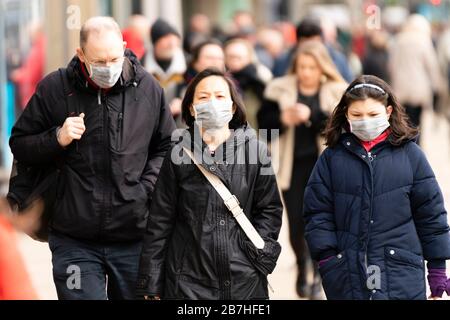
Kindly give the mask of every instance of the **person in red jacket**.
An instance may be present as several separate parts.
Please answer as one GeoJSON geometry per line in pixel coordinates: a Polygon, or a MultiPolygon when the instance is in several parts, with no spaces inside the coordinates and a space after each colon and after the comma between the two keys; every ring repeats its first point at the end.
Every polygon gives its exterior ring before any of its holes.
{"type": "Polygon", "coordinates": [[[43,78],[45,71],[46,44],[47,40],[40,23],[32,23],[30,26],[30,35],[32,44],[30,50],[21,67],[13,71],[11,75],[11,80],[17,85],[20,101],[20,108],[23,110],[34,93],[38,84],[43,78]]]}
{"type": "Polygon", "coordinates": [[[2,209],[0,215],[0,300],[36,300],[38,297],[32,285],[24,263],[17,246],[15,227],[18,224],[23,225],[22,218],[26,216],[22,216],[18,220],[7,215],[5,209],[3,209],[8,207],[0,204],[2,209]]]}

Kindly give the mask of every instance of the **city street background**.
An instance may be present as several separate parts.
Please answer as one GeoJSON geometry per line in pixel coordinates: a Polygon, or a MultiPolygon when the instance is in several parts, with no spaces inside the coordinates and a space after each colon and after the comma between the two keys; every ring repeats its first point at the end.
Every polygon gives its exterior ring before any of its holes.
{"type": "MultiPolygon", "coordinates": [[[[147,31],[136,47],[142,46],[142,60],[152,48],[149,37],[149,26],[158,18],[166,19],[181,36],[193,34],[194,24],[202,22],[205,17],[209,19],[209,32],[226,44],[230,34],[237,34],[251,44],[254,50],[251,55],[252,63],[269,71],[270,75],[264,83],[285,74],[277,74],[276,62],[285,56],[296,44],[296,25],[309,15],[320,16],[323,30],[323,41],[340,53],[355,76],[367,71],[366,64],[368,56],[379,49],[381,53],[373,59],[381,59],[380,70],[372,70],[381,74],[388,72],[387,62],[388,48],[410,14],[417,13],[425,17],[430,24],[429,39],[437,53],[435,63],[439,65],[443,96],[434,110],[424,107],[421,128],[421,144],[431,164],[443,192],[447,211],[450,204],[450,119],[449,105],[450,57],[450,0],[400,0],[382,1],[366,0],[326,1],[292,0],[96,0],[0,0],[0,163],[1,195],[5,197],[8,187],[8,178],[11,170],[12,158],[8,143],[12,126],[22,112],[38,81],[48,73],[66,65],[74,55],[79,43],[78,39],[80,26],[89,17],[100,15],[113,16],[125,33],[132,30],[132,21],[142,23],[147,27],[147,31]],[[240,11],[253,21],[239,29],[237,16],[240,11]],[[271,31],[280,36],[281,45],[277,48],[277,41],[260,31],[271,31]],[[35,79],[29,79],[31,74],[36,74],[35,79]],[[145,20],[134,19],[138,15],[145,20]]],[[[47,244],[34,241],[26,235],[18,233],[18,245],[35,289],[40,299],[57,299],[52,273],[51,254],[47,244]]],[[[283,248],[277,267],[268,280],[275,291],[270,293],[272,299],[299,299],[296,289],[297,273],[296,259],[289,240],[287,216],[285,211],[280,239],[283,248]]],[[[184,50],[193,49],[194,43],[182,43],[184,50]]]]}

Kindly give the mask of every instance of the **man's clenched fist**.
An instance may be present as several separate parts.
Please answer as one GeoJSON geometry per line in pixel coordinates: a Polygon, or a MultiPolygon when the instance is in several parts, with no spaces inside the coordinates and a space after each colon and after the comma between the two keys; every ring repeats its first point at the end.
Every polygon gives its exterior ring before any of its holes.
{"type": "Polygon", "coordinates": [[[62,147],[66,147],[71,144],[75,140],[80,140],[84,133],[86,129],[84,124],[84,120],[85,114],[83,113],[76,117],[71,117],[67,118],[62,127],[58,129],[57,134],[57,138],[58,142],[62,147]]]}

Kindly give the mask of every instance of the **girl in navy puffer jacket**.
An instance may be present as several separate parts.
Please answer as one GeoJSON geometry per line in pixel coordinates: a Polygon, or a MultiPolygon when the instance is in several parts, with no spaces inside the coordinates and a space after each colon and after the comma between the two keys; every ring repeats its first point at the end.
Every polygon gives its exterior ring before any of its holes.
{"type": "Polygon", "coordinates": [[[426,299],[424,259],[427,261],[428,277],[432,298],[441,297],[444,291],[450,292],[450,282],[446,278],[445,261],[450,258],[450,237],[443,197],[433,172],[423,152],[415,142],[418,132],[409,125],[403,108],[396,100],[387,84],[374,76],[361,76],[350,85],[333,113],[325,132],[327,147],[316,165],[306,189],[304,213],[306,224],[306,238],[313,258],[319,262],[324,289],[328,299],[426,299]]]}

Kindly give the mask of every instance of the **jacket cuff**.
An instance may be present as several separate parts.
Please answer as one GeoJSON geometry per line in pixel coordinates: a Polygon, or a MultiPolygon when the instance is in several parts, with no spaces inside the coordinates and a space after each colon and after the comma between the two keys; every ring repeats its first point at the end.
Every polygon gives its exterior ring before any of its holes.
{"type": "Polygon", "coordinates": [[[136,288],[136,297],[153,296],[162,296],[163,290],[163,285],[162,276],[159,274],[151,274],[150,276],[146,275],[139,275],[138,278],[136,288]]]}
{"type": "Polygon", "coordinates": [[[318,258],[318,261],[326,260],[327,259],[338,254],[337,250],[331,249],[326,251],[325,251],[320,254],[318,258]]]}
{"type": "Polygon", "coordinates": [[[436,259],[438,260],[429,260],[427,263],[427,269],[446,269],[446,260],[436,259]]]}
{"type": "Polygon", "coordinates": [[[52,129],[42,138],[46,140],[44,144],[43,143],[45,150],[43,150],[42,153],[57,155],[64,151],[65,150],[59,143],[57,138],[57,134],[59,127],[56,127],[52,129]]]}

